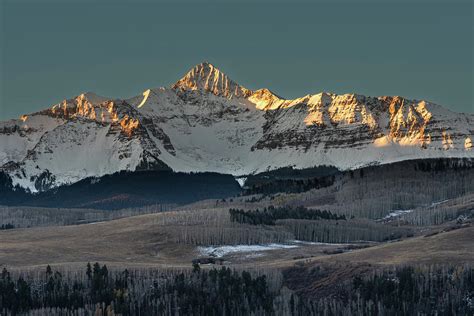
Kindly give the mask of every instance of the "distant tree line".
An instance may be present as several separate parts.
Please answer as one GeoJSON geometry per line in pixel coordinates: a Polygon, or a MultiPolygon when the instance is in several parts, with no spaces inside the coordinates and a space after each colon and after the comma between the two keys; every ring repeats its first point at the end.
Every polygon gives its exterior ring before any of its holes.
{"type": "MultiPolygon", "coordinates": [[[[272,217],[268,218],[264,216],[252,218],[240,218],[242,212],[249,212],[238,209],[234,212],[235,222],[231,220],[232,215],[229,209],[206,209],[194,210],[176,211],[159,214],[155,219],[158,231],[174,242],[199,246],[220,245],[279,243],[284,243],[290,240],[300,240],[314,242],[339,243],[352,243],[362,241],[374,241],[378,242],[413,236],[413,229],[409,227],[398,227],[394,225],[380,223],[367,219],[324,219],[320,217],[333,218],[345,218],[340,214],[319,212],[308,209],[299,214],[289,212],[279,217],[288,217],[290,213],[292,217],[304,217],[309,212],[308,217],[316,219],[295,219],[291,218],[279,219],[272,217]],[[262,223],[275,223],[272,225],[259,225],[262,223]]],[[[285,207],[280,210],[288,209],[294,211],[295,207],[285,207]]],[[[265,213],[261,211],[255,214],[265,213]]]]}
{"type": "Polygon", "coordinates": [[[296,239],[301,240],[314,242],[337,243],[350,243],[364,241],[373,241],[380,242],[399,239],[413,236],[412,229],[405,227],[399,227],[381,224],[369,220],[361,219],[352,219],[345,221],[328,220],[324,221],[304,220],[287,219],[277,221],[276,224],[281,226],[294,235],[296,239]]]}
{"type": "Polygon", "coordinates": [[[278,207],[271,206],[265,207],[261,212],[259,209],[255,210],[229,209],[230,219],[233,222],[237,222],[242,224],[261,225],[275,225],[276,220],[285,219],[299,219],[318,220],[322,219],[331,220],[346,220],[345,215],[339,215],[326,211],[308,209],[302,206],[294,207],[278,207]]]}
{"type": "Polygon", "coordinates": [[[472,169],[474,166],[474,160],[469,158],[449,159],[444,159],[441,158],[437,159],[430,159],[414,161],[414,167],[415,171],[430,172],[438,172],[450,170],[455,170],[453,171],[472,169]]]}
{"type": "Polygon", "coordinates": [[[318,189],[329,186],[333,185],[336,179],[336,176],[333,175],[329,176],[321,177],[309,179],[275,179],[275,180],[252,184],[252,185],[244,189],[242,195],[267,194],[272,194],[280,192],[291,193],[298,193],[307,191],[313,189],[318,189]]]}
{"type": "Polygon", "coordinates": [[[84,224],[101,221],[106,221],[125,217],[145,214],[158,213],[168,211],[177,206],[174,204],[155,204],[146,206],[116,210],[82,209],[83,208],[55,208],[19,206],[0,206],[0,225],[1,229],[34,227],[43,226],[56,226],[84,224]]]}
{"type": "Polygon", "coordinates": [[[413,171],[426,173],[437,174],[445,172],[465,172],[474,169],[474,160],[467,158],[441,158],[437,159],[425,159],[409,160],[387,164],[366,167],[354,170],[350,170],[342,172],[333,167],[325,166],[298,170],[290,168],[284,168],[249,176],[246,181],[246,187],[242,193],[243,195],[264,194],[272,194],[280,192],[289,193],[300,193],[315,189],[319,189],[331,186],[336,183],[339,183],[341,179],[359,179],[364,178],[368,175],[378,177],[382,174],[402,169],[413,173],[413,171]]]}
{"type": "MultiPolygon", "coordinates": [[[[456,161],[452,161],[452,166],[443,171],[414,171],[417,162],[402,162],[394,164],[364,168],[364,176],[360,178],[359,171],[354,171],[354,178],[351,178],[350,173],[345,174],[342,180],[337,180],[333,186],[295,194],[283,195],[286,204],[294,203],[298,205],[308,206],[322,204],[327,205],[326,209],[338,214],[344,214],[348,217],[382,219],[390,213],[399,210],[411,210],[421,207],[427,207],[436,202],[456,198],[473,192],[474,184],[474,169],[460,160],[457,165],[456,161]]],[[[444,220],[442,216],[434,215],[433,220],[439,223],[444,220]]],[[[427,161],[418,161],[420,165],[427,164],[427,161]]],[[[448,217],[454,216],[451,213],[448,217]]]]}

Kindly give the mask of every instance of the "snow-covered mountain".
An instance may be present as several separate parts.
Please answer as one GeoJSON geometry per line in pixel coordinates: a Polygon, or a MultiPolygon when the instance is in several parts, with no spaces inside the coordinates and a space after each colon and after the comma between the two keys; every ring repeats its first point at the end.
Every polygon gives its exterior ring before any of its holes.
{"type": "Polygon", "coordinates": [[[450,157],[474,157],[472,142],[474,134],[474,115],[451,112],[438,105],[422,100],[410,100],[396,96],[371,97],[353,94],[338,95],[324,92],[290,100],[281,98],[267,89],[250,90],[239,85],[211,64],[203,63],[194,67],[181,79],[171,86],[147,90],[142,94],[127,100],[105,98],[92,93],[85,93],[39,112],[21,116],[21,118],[0,123],[0,165],[2,170],[10,175],[14,183],[34,192],[77,181],[90,176],[100,176],[123,170],[158,169],[171,169],[177,171],[212,171],[240,176],[288,166],[303,168],[325,165],[331,165],[341,169],[351,169],[373,164],[381,164],[410,159],[450,157]]]}

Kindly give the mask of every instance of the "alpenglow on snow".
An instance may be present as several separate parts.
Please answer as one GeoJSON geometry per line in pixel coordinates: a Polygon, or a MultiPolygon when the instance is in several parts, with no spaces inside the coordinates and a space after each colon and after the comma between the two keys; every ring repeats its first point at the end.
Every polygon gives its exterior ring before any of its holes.
{"type": "Polygon", "coordinates": [[[96,177],[124,170],[139,170],[160,169],[190,172],[212,171],[242,176],[284,167],[305,168],[323,165],[334,166],[342,170],[411,159],[457,157],[473,158],[474,115],[452,112],[438,105],[422,100],[410,100],[397,96],[372,97],[354,94],[337,94],[322,92],[291,100],[284,99],[267,89],[251,90],[241,86],[210,63],[202,63],[192,68],[185,76],[169,87],[149,89],[130,99],[117,99],[102,97],[90,92],[61,102],[40,112],[24,115],[19,118],[0,123],[0,166],[12,179],[13,183],[34,192],[78,181],[87,177],[96,177]]]}

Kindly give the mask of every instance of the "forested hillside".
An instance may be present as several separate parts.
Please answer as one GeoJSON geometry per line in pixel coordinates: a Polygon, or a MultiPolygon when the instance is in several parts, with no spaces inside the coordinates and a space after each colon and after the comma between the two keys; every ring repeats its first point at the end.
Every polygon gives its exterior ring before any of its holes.
{"type": "Polygon", "coordinates": [[[71,185],[63,186],[37,194],[31,194],[19,187],[14,187],[10,178],[7,174],[0,172],[0,205],[16,205],[52,207],[108,209],[118,209],[158,204],[184,204],[205,199],[217,199],[249,195],[248,202],[259,201],[265,198],[273,199],[275,195],[287,194],[294,195],[292,205],[312,206],[316,204],[327,204],[324,209],[343,215],[376,219],[385,216],[390,210],[409,209],[427,205],[434,202],[455,198],[470,191],[474,184],[474,162],[470,159],[427,159],[423,160],[405,161],[385,165],[365,167],[360,169],[342,172],[332,167],[325,166],[300,170],[286,168],[249,176],[242,190],[233,176],[215,173],[177,173],[169,171],[150,171],[122,172],[97,178],[88,178],[71,185]],[[347,201],[353,201],[348,208],[347,201]]]}
{"type": "Polygon", "coordinates": [[[205,199],[216,198],[223,198],[240,194],[240,186],[232,176],[214,173],[176,173],[169,171],[140,171],[136,172],[122,172],[97,178],[88,178],[68,186],[63,186],[37,194],[29,194],[20,188],[11,188],[11,182],[4,173],[0,180],[0,184],[5,188],[0,195],[0,204],[51,207],[86,208],[105,209],[119,209],[131,207],[137,207],[156,204],[183,204],[205,199]]]}

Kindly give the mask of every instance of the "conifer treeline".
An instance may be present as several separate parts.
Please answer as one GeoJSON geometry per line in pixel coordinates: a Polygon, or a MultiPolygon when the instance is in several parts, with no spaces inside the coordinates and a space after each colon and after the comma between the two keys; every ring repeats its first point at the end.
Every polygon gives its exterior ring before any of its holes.
{"type": "Polygon", "coordinates": [[[344,220],[347,218],[343,215],[332,214],[331,212],[323,210],[311,210],[301,206],[295,207],[278,207],[271,206],[265,207],[261,212],[259,209],[252,211],[253,210],[248,211],[240,209],[229,209],[230,219],[233,222],[237,222],[242,224],[261,225],[275,225],[276,220],[285,219],[300,219],[317,220],[321,219],[332,220],[344,220]]]}
{"type": "Polygon", "coordinates": [[[363,219],[353,219],[347,220],[345,216],[332,213],[328,211],[312,210],[301,206],[295,207],[276,207],[270,206],[261,210],[248,211],[239,209],[229,209],[230,218],[231,222],[235,222],[241,224],[279,226],[280,230],[286,231],[292,235],[294,239],[313,242],[338,243],[347,243],[359,241],[387,241],[412,236],[413,234],[410,228],[379,224],[369,220],[363,219]]]}
{"type": "Polygon", "coordinates": [[[273,194],[279,192],[294,193],[298,193],[307,191],[313,189],[317,189],[333,185],[336,180],[336,176],[334,175],[322,177],[309,179],[280,179],[253,184],[251,187],[245,189],[242,194],[244,195],[265,194],[273,194]]]}

